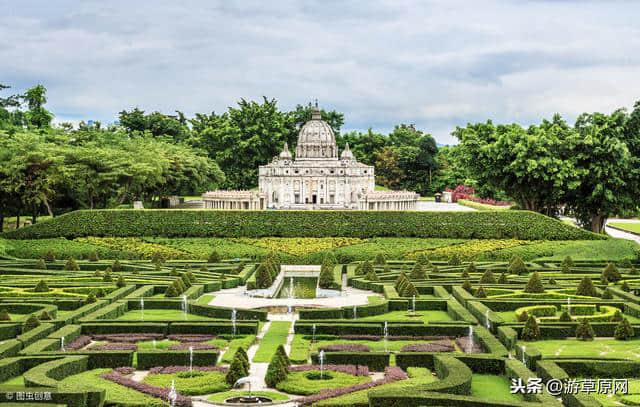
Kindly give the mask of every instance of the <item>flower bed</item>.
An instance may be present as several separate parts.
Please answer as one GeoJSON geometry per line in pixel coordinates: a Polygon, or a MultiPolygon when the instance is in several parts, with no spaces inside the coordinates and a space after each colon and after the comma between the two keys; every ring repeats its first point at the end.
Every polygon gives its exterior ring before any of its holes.
{"type": "MultiPolygon", "coordinates": [[[[165,400],[168,400],[170,389],[153,386],[143,383],[137,382],[122,375],[114,371],[101,375],[101,378],[111,381],[115,383],[138,391],[151,396],[165,400]]],[[[174,405],[177,407],[191,407],[192,403],[191,398],[178,394],[174,405]]]]}
{"type": "Polygon", "coordinates": [[[121,367],[113,369],[114,371],[115,372],[125,376],[132,374],[135,372],[135,368],[131,367],[121,367]]]}
{"type": "MultiPolygon", "coordinates": [[[[398,335],[391,335],[387,337],[387,340],[392,341],[407,340],[418,341],[441,340],[452,340],[456,337],[448,336],[420,336],[398,335]]],[[[379,341],[384,339],[384,337],[376,335],[343,335],[338,337],[339,339],[348,340],[362,340],[379,341]]]]}
{"type": "Polygon", "coordinates": [[[472,338],[468,336],[456,338],[456,342],[461,349],[466,353],[482,353],[485,351],[480,344],[472,338]]]}
{"type": "MultiPolygon", "coordinates": [[[[369,376],[369,370],[368,366],[358,365],[341,365],[330,364],[322,366],[326,370],[336,371],[357,376],[369,376]]],[[[298,372],[314,370],[318,370],[318,365],[300,365],[296,366],[291,366],[289,369],[290,372],[298,372]]]]}
{"type": "MultiPolygon", "coordinates": [[[[154,367],[149,370],[149,374],[170,374],[182,372],[191,370],[189,366],[179,366],[175,366],[159,367],[154,367]]],[[[228,371],[228,367],[218,366],[193,366],[192,369],[196,371],[209,372],[221,372],[225,373],[228,371]]]]}
{"type": "Polygon", "coordinates": [[[81,349],[85,347],[89,344],[91,343],[91,338],[90,336],[82,335],[83,336],[78,336],[75,340],[65,345],[65,351],[75,351],[81,349]]]}
{"type": "Polygon", "coordinates": [[[167,339],[180,342],[203,342],[211,340],[216,338],[216,336],[203,334],[172,334],[167,336],[167,339]]]}
{"type": "Polygon", "coordinates": [[[128,350],[135,351],[137,350],[137,346],[135,343],[119,342],[111,342],[103,344],[94,346],[89,348],[89,350],[94,351],[124,351],[128,350]]]}
{"type": "Polygon", "coordinates": [[[149,341],[155,339],[163,339],[165,335],[161,334],[146,333],[142,334],[131,333],[129,334],[100,334],[92,335],[93,340],[100,341],[119,342],[123,342],[134,343],[144,341],[149,341]]]}
{"type": "Polygon", "coordinates": [[[455,348],[451,342],[447,340],[438,341],[429,343],[420,343],[405,345],[401,350],[401,352],[454,352],[455,348]]]}
{"type": "Polygon", "coordinates": [[[318,349],[327,352],[344,352],[342,351],[351,352],[370,352],[370,347],[366,345],[362,344],[334,344],[330,345],[326,345],[318,349]]]}
{"type": "Polygon", "coordinates": [[[382,379],[366,383],[357,384],[352,386],[325,390],[317,394],[305,397],[298,400],[299,405],[310,405],[319,401],[327,399],[362,390],[368,389],[385,384],[401,380],[404,380],[408,378],[407,374],[403,370],[398,367],[393,366],[388,366],[385,370],[385,377],[382,379]]]}

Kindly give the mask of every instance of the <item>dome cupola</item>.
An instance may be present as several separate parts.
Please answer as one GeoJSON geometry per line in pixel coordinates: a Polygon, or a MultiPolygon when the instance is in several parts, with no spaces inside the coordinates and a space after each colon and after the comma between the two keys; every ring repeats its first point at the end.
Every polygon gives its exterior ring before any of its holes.
{"type": "Polygon", "coordinates": [[[337,160],[338,157],[334,132],[329,124],[322,120],[320,111],[315,105],[311,111],[312,116],[310,121],[306,122],[299,131],[298,142],[296,148],[296,160],[303,160],[308,159],[323,160],[332,159],[337,160]]]}

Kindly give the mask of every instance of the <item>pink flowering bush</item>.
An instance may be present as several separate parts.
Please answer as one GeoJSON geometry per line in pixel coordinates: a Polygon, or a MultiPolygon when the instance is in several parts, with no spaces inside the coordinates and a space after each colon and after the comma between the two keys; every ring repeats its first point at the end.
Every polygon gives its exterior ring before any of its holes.
{"type": "MultiPolygon", "coordinates": [[[[399,340],[427,341],[432,340],[453,340],[455,337],[447,336],[411,336],[395,335],[391,335],[386,338],[390,341],[399,340]]],[[[339,339],[346,340],[360,340],[379,341],[384,339],[384,336],[372,335],[343,335],[338,337],[339,339]]]]}
{"type": "Polygon", "coordinates": [[[211,340],[217,337],[212,335],[198,334],[174,334],[166,336],[170,340],[181,342],[203,342],[211,340]]]}
{"type": "MultiPolygon", "coordinates": [[[[100,375],[102,379],[108,380],[120,385],[133,389],[150,396],[162,399],[166,401],[168,400],[170,389],[153,386],[141,382],[137,382],[114,371],[100,375]]],[[[190,398],[178,394],[175,403],[175,407],[192,407],[192,402],[190,398]]]]}
{"type": "MultiPolygon", "coordinates": [[[[326,370],[339,372],[356,376],[369,376],[369,371],[368,366],[354,365],[337,365],[330,364],[322,366],[326,370]]],[[[296,366],[290,366],[288,371],[294,372],[309,371],[318,370],[320,366],[316,365],[300,365],[296,366]]]]}
{"type": "Polygon", "coordinates": [[[125,351],[130,350],[134,351],[137,350],[137,346],[135,343],[115,342],[110,342],[103,344],[94,346],[89,349],[92,351],[125,351]]]}
{"type": "Polygon", "coordinates": [[[121,367],[113,369],[114,371],[124,376],[126,376],[132,374],[136,370],[132,367],[121,367]]]}
{"type": "Polygon", "coordinates": [[[326,352],[370,352],[370,347],[366,345],[362,344],[330,344],[332,345],[327,345],[319,348],[319,350],[323,350],[326,352]]]}
{"type": "Polygon", "coordinates": [[[93,335],[93,339],[97,341],[121,342],[125,342],[134,343],[144,341],[149,341],[155,339],[160,339],[165,338],[163,334],[146,333],[142,334],[143,333],[136,334],[133,333],[129,334],[101,334],[93,335]]]}
{"type": "Polygon", "coordinates": [[[299,405],[310,405],[319,401],[336,397],[358,391],[368,389],[385,384],[401,380],[407,379],[408,377],[404,371],[398,367],[394,366],[389,366],[385,368],[385,376],[383,379],[341,388],[326,390],[316,394],[299,399],[299,405]]]}
{"type": "Polygon", "coordinates": [[[468,336],[456,338],[456,342],[463,351],[467,353],[483,353],[484,351],[483,347],[479,343],[468,336]]]}
{"type": "Polygon", "coordinates": [[[78,336],[75,340],[65,345],[64,349],[67,351],[73,351],[81,349],[91,343],[91,338],[90,336],[82,335],[83,336],[78,336]]]}
{"type": "Polygon", "coordinates": [[[452,343],[448,340],[442,340],[429,343],[418,343],[406,345],[400,350],[403,352],[452,352],[456,350],[452,343]]]}

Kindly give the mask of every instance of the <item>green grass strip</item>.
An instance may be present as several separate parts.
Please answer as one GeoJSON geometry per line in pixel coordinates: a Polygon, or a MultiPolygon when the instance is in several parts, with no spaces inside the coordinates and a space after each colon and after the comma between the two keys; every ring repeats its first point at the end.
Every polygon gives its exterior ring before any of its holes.
{"type": "Polygon", "coordinates": [[[276,351],[277,347],[285,344],[291,324],[289,321],[273,321],[271,324],[267,332],[261,341],[258,349],[253,359],[253,362],[260,363],[268,363],[271,359],[276,351]]]}

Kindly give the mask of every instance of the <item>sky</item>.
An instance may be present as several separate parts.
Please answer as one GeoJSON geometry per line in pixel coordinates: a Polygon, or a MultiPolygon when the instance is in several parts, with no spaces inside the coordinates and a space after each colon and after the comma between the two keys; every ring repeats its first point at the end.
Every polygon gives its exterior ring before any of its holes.
{"type": "Polygon", "coordinates": [[[168,113],[179,110],[191,115],[197,112],[222,112],[241,99],[275,98],[283,110],[318,99],[320,107],[345,113],[343,131],[372,129],[386,133],[399,123],[414,124],[444,144],[456,143],[450,132],[457,126],[492,119],[495,123],[514,122],[529,126],[558,112],[571,123],[581,112],[609,112],[621,107],[631,108],[640,95],[640,1],[608,0],[501,1],[477,0],[387,0],[157,1],[30,1],[0,0],[0,82],[19,92],[41,82],[48,90],[48,108],[55,114],[57,122],[86,120],[115,121],[120,110],[133,108],[168,113]]]}

